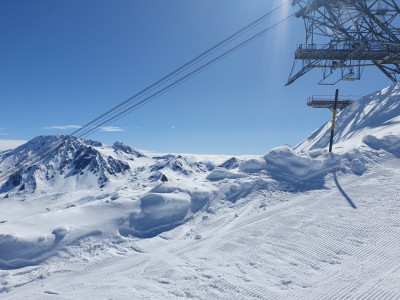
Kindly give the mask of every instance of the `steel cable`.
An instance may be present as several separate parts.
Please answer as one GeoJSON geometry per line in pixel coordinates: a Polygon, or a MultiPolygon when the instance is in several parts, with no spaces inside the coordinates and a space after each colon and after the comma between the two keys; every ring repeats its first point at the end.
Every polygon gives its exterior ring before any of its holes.
{"type": "Polygon", "coordinates": [[[213,53],[224,45],[238,37],[255,26],[269,16],[276,12],[291,1],[288,1],[264,15],[206,51],[196,57],[143,90],[86,124],[69,135],[61,137],[58,141],[54,143],[49,147],[29,158],[21,160],[12,170],[0,175],[0,181],[1,181],[25,168],[31,167],[59,149],[65,141],[75,136],[81,138],[89,135],[98,130],[103,126],[107,125],[124,116],[130,112],[137,109],[150,101],[182,83],[202,71],[235,52],[246,45],[259,38],[279,25],[285,22],[295,14],[290,15],[264,30],[251,37],[206,63],[163,88],[134,104],[130,103],[136,99],[145,96],[192,66],[213,53]],[[129,105],[127,108],[123,108],[129,105]]]}

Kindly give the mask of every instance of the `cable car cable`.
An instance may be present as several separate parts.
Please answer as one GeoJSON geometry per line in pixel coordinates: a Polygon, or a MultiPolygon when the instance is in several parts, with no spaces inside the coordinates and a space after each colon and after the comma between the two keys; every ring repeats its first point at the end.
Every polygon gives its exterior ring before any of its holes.
{"type": "Polygon", "coordinates": [[[127,105],[135,99],[150,92],[160,85],[169,80],[183,71],[214,52],[222,46],[238,37],[245,32],[252,28],[260,22],[289,3],[288,1],[264,15],[206,51],[201,54],[180,67],[138,93],[96,118],[72,133],[68,135],[64,136],[47,148],[30,158],[21,160],[18,164],[14,166],[14,169],[0,175],[0,181],[10,176],[27,167],[31,167],[62,146],[63,142],[76,135],[79,139],[100,129],[100,127],[110,123],[124,116],[130,112],[137,109],[157,97],[180,84],[228,56],[239,50],[241,48],[262,36],[295,15],[296,14],[292,14],[264,30],[244,41],[198,68],[142,100],[126,108],[103,121],[102,119],[127,105]],[[94,126],[97,121],[101,123],[94,126]]]}

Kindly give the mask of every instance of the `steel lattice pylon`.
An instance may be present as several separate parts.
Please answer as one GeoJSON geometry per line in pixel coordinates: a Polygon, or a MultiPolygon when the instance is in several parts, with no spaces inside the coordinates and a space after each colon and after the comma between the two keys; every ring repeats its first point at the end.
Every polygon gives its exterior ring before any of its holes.
{"type": "Polygon", "coordinates": [[[299,46],[295,53],[295,61],[288,81],[287,86],[314,68],[321,68],[323,77],[319,84],[334,84],[341,80],[359,80],[364,66],[376,66],[389,78],[395,83],[400,76],[400,0],[293,0],[292,5],[300,8],[295,17],[303,18],[306,31],[306,43],[299,46]]]}

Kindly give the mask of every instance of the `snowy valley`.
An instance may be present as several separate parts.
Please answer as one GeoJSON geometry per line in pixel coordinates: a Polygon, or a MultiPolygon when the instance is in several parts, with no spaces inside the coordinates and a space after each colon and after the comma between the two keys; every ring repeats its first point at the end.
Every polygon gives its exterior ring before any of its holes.
{"type": "Polygon", "coordinates": [[[360,99],[338,115],[333,155],[328,152],[330,122],[318,129],[296,147],[281,146],[262,156],[242,156],[236,157],[204,155],[151,154],[117,142],[110,146],[95,141],[57,136],[40,136],[14,149],[0,152],[0,175],[7,173],[22,160],[37,155],[61,139],[63,143],[37,166],[23,169],[0,183],[0,299],[334,299],[349,298],[372,299],[400,299],[400,129],[400,85],[398,84],[360,99]]]}

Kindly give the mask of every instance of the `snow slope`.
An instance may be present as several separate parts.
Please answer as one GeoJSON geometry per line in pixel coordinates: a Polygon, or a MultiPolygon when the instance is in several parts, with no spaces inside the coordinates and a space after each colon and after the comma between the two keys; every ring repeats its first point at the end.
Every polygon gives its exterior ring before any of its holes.
{"type": "MultiPolygon", "coordinates": [[[[375,94],[367,96],[339,114],[334,155],[326,152],[329,123],[322,127],[294,149],[287,146],[275,148],[264,156],[222,157],[183,155],[146,155],[121,143],[108,146],[93,141],[73,140],[39,166],[37,172],[21,171],[21,182],[10,183],[0,193],[0,298],[5,299],[234,299],[400,299],[400,188],[398,184],[400,169],[399,86],[395,85],[375,94]],[[82,184],[66,187],[66,181],[81,182],[83,178],[91,178],[91,187],[82,184]],[[20,189],[32,177],[36,183],[36,189],[20,189]],[[65,168],[60,153],[71,153],[65,168]],[[83,165],[79,164],[81,149],[87,149],[83,165]],[[43,174],[49,170],[56,175],[53,180],[47,179],[43,174]],[[108,180],[100,180],[105,173],[108,180]],[[117,166],[129,166],[123,170],[117,166]]],[[[30,155],[37,145],[57,139],[53,137],[40,137],[14,150],[0,154],[0,171],[4,172],[23,155],[30,155]]]]}
{"type": "MultiPolygon", "coordinates": [[[[398,137],[400,130],[400,85],[396,84],[380,91],[364,97],[354,103],[339,114],[336,125],[334,141],[336,152],[341,152],[340,149],[359,148],[371,143],[382,138],[389,139],[391,136],[398,137]]],[[[301,143],[295,147],[297,152],[301,152],[328,147],[330,138],[331,122],[329,122],[317,130],[301,143]]],[[[394,142],[389,144],[395,144],[395,140],[394,142]]]]}

